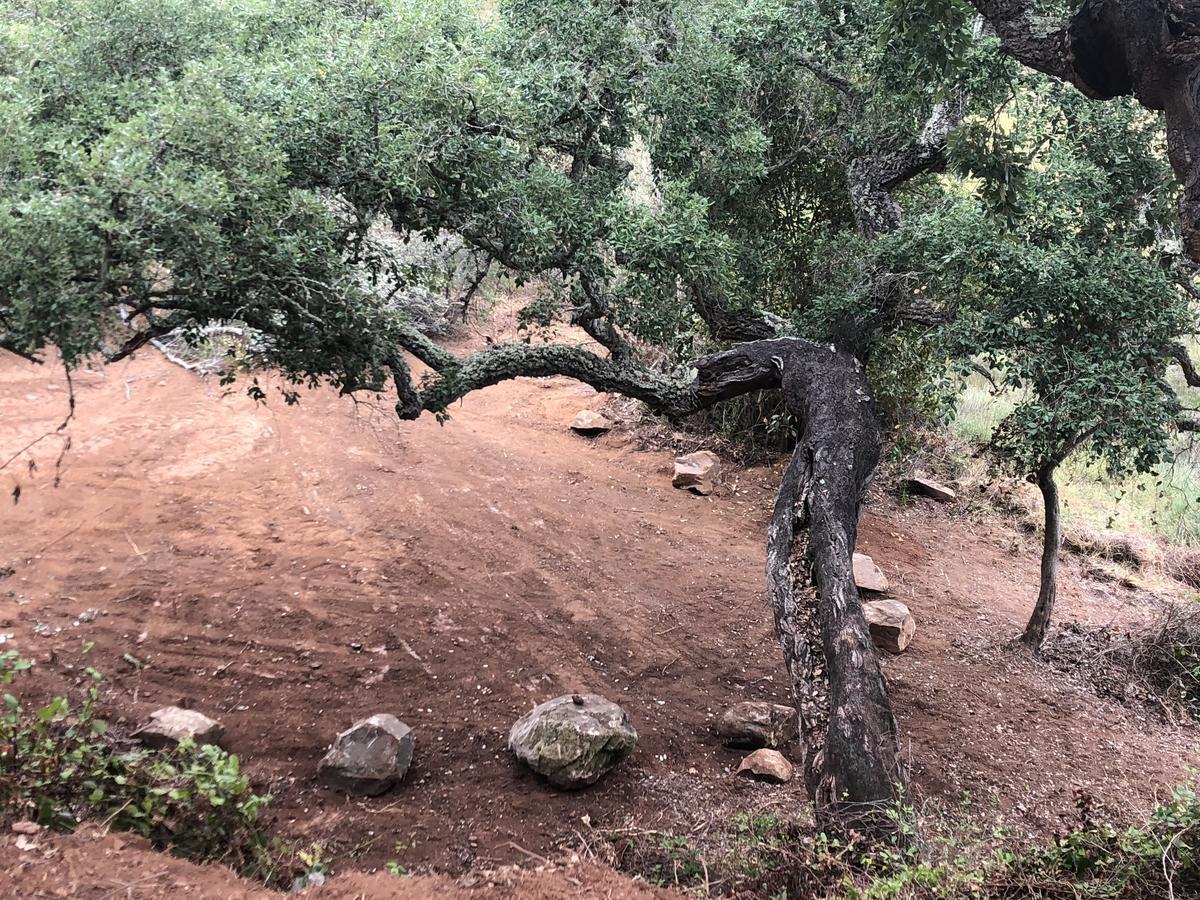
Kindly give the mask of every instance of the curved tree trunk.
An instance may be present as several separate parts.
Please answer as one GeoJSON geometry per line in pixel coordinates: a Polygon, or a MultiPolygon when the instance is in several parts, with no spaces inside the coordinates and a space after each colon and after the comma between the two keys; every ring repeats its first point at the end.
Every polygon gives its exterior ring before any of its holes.
{"type": "MultiPolygon", "coordinates": [[[[768,537],[768,590],[801,725],[803,765],[808,789],[821,816],[876,829],[888,825],[880,808],[895,799],[903,782],[897,727],[853,577],[852,559],[861,502],[879,457],[880,432],[862,363],[850,352],[796,337],[753,340],[696,361],[694,382],[686,385],[673,384],[638,368],[568,346],[499,346],[459,359],[415,336],[408,348],[443,375],[418,392],[419,404],[398,403],[400,415],[414,417],[424,408],[439,411],[470,391],[513,377],[566,374],[602,389],[641,398],[662,412],[680,417],[753,390],[780,388],[803,430],[778,492],[768,537]]],[[[404,383],[408,374],[397,367],[393,374],[404,383]]],[[[410,391],[400,384],[402,401],[410,391]]]]}
{"type": "Polygon", "coordinates": [[[1035,650],[1039,649],[1044,641],[1053,613],[1056,597],[1057,570],[1061,535],[1060,505],[1057,485],[1054,476],[1056,465],[1047,465],[1038,470],[1037,480],[1044,502],[1045,530],[1040,572],[1040,583],[1038,600],[1021,640],[1035,650]]]}
{"type": "Polygon", "coordinates": [[[807,786],[820,814],[876,829],[887,821],[880,808],[896,798],[903,781],[897,729],[885,683],[854,581],[852,559],[862,498],[878,460],[880,435],[875,411],[861,363],[851,353],[811,344],[810,349],[776,359],[782,371],[782,388],[790,410],[800,420],[802,432],[778,493],[768,536],[768,578],[771,603],[800,718],[803,764],[807,786]]]}

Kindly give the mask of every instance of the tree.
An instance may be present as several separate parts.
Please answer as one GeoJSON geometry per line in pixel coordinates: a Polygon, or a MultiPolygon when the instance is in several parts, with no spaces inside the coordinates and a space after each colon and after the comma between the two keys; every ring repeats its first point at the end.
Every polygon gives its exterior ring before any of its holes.
{"type": "Polygon", "coordinates": [[[900,241],[926,243],[923,249],[901,246],[899,258],[941,257],[943,264],[921,290],[972,296],[950,328],[951,355],[984,371],[995,389],[1013,395],[1017,404],[993,434],[990,450],[998,463],[1037,484],[1043,499],[1045,518],[1039,597],[1022,640],[1036,650],[1043,644],[1052,617],[1062,526],[1056,470],[1074,452],[1103,462],[1114,476],[1147,471],[1171,456],[1171,431],[1181,423],[1179,399],[1165,381],[1165,369],[1180,335],[1192,331],[1188,295],[1175,284],[1173,260],[1160,239],[1172,201],[1157,119],[1129,102],[1099,107],[1034,75],[1019,82],[994,124],[963,128],[955,164],[986,179],[977,192],[992,210],[985,216],[981,207],[950,194],[934,227],[914,226],[900,241]]]}
{"type": "Polygon", "coordinates": [[[980,352],[950,341],[956,321],[1029,314],[1002,304],[1020,288],[984,290],[992,278],[1004,285],[1018,242],[978,245],[999,220],[974,187],[944,176],[952,137],[992,120],[1011,82],[1011,67],[974,38],[969,20],[949,34],[955,53],[924,53],[868,0],[828,9],[771,0],[744,2],[511,0],[489,15],[450,0],[325,9],[299,0],[192,7],[175,0],[139,0],[113,8],[106,0],[9,0],[3,7],[0,99],[17,135],[0,153],[0,345],[30,358],[56,344],[70,365],[95,352],[119,359],[166,331],[237,319],[259,333],[265,360],[298,382],[329,381],[344,391],[394,389],[399,417],[446,416],[459,397],[508,378],[566,375],[637,399],[675,419],[749,392],[777,390],[797,425],[796,445],[779,489],[768,533],[768,589],[801,724],[805,781],[821,812],[877,824],[903,786],[898,730],[851,571],[860,507],[880,454],[879,385],[944,375],[948,355],[980,352]],[[490,265],[540,282],[523,341],[457,357],[418,330],[378,285],[401,285],[406,272],[372,233],[382,220],[409,237],[453,233],[490,265]],[[567,320],[591,338],[588,346],[544,341],[540,325],[567,320]],[[669,352],[665,367],[645,363],[648,343],[669,352]],[[117,33],[127,51],[96,51],[117,33]],[[948,197],[971,214],[945,216],[948,197]],[[429,370],[414,379],[411,357],[429,370]]]}
{"type": "Polygon", "coordinates": [[[1068,4],[1069,15],[1045,15],[1040,5],[1030,0],[970,0],[993,27],[1005,51],[1024,64],[1069,83],[1091,99],[1104,100],[1132,96],[1147,109],[1164,112],[1170,161],[1183,188],[1178,202],[1186,252],[1200,262],[1200,117],[1196,108],[1195,85],[1200,61],[1193,50],[1200,35],[1200,5],[1190,0],[1166,4],[1157,0],[1085,0],[1068,4]]]}

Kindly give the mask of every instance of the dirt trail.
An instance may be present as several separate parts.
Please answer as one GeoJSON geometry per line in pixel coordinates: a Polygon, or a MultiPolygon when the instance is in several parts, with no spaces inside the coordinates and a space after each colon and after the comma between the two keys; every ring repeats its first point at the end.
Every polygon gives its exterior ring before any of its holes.
{"type": "MultiPolygon", "coordinates": [[[[77,374],[78,410],[59,488],[52,487],[59,440],[45,441],[0,474],[5,496],[19,483],[21,502],[0,507],[0,564],[15,571],[0,582],[0,633],[37,660],[36,691],[63,690],[87,664],[105,672],[105,712],[132,723],[162,703],[184,703],[222,718],[231,748],[272,795],[273,824],[292,839],[321,843],[343,867],[375,867],[389,860],[451,872],[531,860],[594,826],[634,817],[648,828],[771,789],[803,800],[800,786],[770,789],[731,779],[738,758],[711,735],[711,722],[726,704],[743,698],[787,700],[764,593],[764,529],[778,471],[768,468],[732,472],[737,488],[706,499],[671,489],[669,454],[639,452],[625,432],[587,441],[565,427],[577,410],[603,400],[567,379],[514,381],[471,395],[442,427],[431,418],[400,425],[387,410],[315,390],[295,409],[224,392],[148,353],[126,364],[77,374]],[[625,704],[643,738],[633,759],[597,787],[576,795],[551,792],[511,760],[503,745],[511,722],[535,703],[571,690],[594,690],[625,704]],[[314,768],[329,739],[356,716],[392,711],[417,731],[417,758],[403,787],[380,799],[354,801],[315,784],[314,768]],[[139,671],[120,661],[127,652],[149,663],[139,671]]],[[[865,519],[861,540],[917,616],[920,630],[908,654],[885,662],[919,791],[952,804],[993,805],[1018,827],[1048,831],[1071,813],[1072,790],[1085,787],[1122,817],[1142,811],[1194,761],[1195,731],[1172,728],[1093,695],[1006,648],[1036,593],[1036,548],[1002,525],[972,526],[932,503],[899,508],[884,499],[865,519]]],[[[67,400],[60,371],[0,358],[0,461],[61,422],[67,400]]],[[[1088,580],[1069,562],[1063,575],[1062,616],[1103,622],[1145,600],[1088,580]]]]}

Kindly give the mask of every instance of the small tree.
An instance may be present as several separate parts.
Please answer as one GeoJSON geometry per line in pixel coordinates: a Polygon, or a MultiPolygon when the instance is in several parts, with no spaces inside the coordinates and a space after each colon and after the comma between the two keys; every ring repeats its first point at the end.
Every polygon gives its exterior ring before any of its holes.
{"type": "Polygon", "coordinates": [[[1005,109],[1006,126],[981,127],[960,146],[960,164],[985,176],[977,191],[993,210],[986,220],[976,218],[978,211],[957,202],[939,221],[933,239],[972,249],[969,257],[950,253],[929,289],[971,291],[977,296],[960,311],[952,342],[959,360],[975,358],[987,366],[995,389],[1010,392],[1018,402],[991,438],[992,455],[1003,465],[1037,484],[1044,503],[1044,534],[1038,600],[1021,640],[1036,650],[1044,641],[1054,608],[1062,527],[1056,471],[1076,451],[1103,462],[1114,476],[1147,471],[1170,456],[1170,429],[1179,414],[1179,401],[1164,379],[1165,369],[1180,334],[1191,331],[1187,294],[1174,285],[1159,235],[1171,201],[1158,121],[1129,103],[1098,107],[1033,77],[1005,109]]]}

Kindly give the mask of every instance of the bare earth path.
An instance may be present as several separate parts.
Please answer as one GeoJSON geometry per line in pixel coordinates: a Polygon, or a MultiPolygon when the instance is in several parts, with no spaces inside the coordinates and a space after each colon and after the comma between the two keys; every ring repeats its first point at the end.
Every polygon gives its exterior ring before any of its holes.
{"type": "MultiPolygon", "coordinates": [[[[764,529],[777,474],[773,469],[733,471],[737,487],[705,499],[670,488],[670,454],[639,452],[623,432],[585,441],[564,427],[577,410],[600,399],[566,379],[509,382],[470,397],[443,427],[430,418],[401,426],[387,412],[318,390],[298,406],[258,405],[148,355],[76,378],[79,407],[58,488],[51,487],[60,441],[47,439],[1,473],[0,564],[0,634],[37,661],[34,693],[68,688],[87,664],[106,673],[105,712],[132,723],[162,704],[182,702],[219,717],[258,785],[272,793],[271,820],[285,836],[322,845],[342,867],[375,867],[387,860],[454,873],[551,854],[591,826],[619,824],[630,814],[648,828],[774,790],[803,798],[801,787],[768,788],[731,779],[738,758],[711,735],[712,720],[729,702],[752,697],[786,702],[782,668],[764,596],[764,529]],[[509,725],[533,704],[571,690],[596,690],[625,705],[643,738],[633,759],[599,786],[580,794],[553,793],[513,762],[503,746],[509,725]],[[315,783],[315,766],[331,736],[362,714],[391,711],[417,730],[417,757],[404,786],[374,801],[350,800],[315,783]],[[121,660],[127,652],[148,663],[138,671],[121,660]]],[[[930,503],[899,508],[884,499],[866,518],[861,539],[918,617],[920,629],[910,652],[886,663],[917,786],[924,796],[994,808],[1021,829],[1049,831],[1071,815],[1073,790],[1088,789],[1120,817],[1135,815],[1188,775],[1197,735],[1098,698],[1003,646],[1017,632],[1036,593],[1034,547],[1003,525],[969,523],[930,503]]],[[[0,358],[0,462],[58,424],[67,406],[61,371],[0,358]]],[[[1097,621],[1137,612],[1148,600],[1084,579],[1074,562],[1065,566],[1061,617],[1097,621]]]]}

